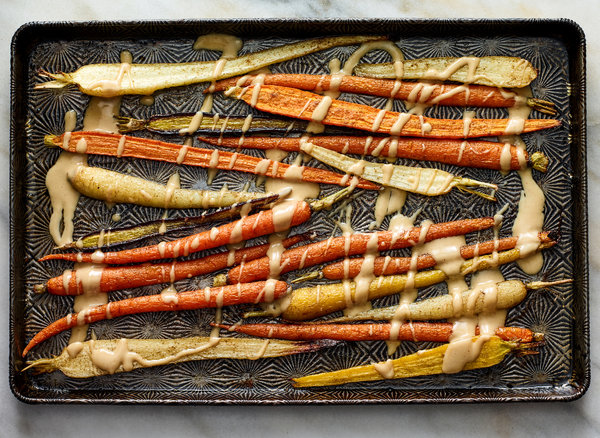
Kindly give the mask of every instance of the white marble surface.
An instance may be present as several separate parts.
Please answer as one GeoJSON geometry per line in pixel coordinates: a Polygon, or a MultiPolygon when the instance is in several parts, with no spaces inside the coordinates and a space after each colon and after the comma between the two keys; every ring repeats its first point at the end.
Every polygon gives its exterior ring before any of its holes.
{"type": "MultiPolygon", "coordinates": [[[[166,432],[174,436],[299,436],[459,436],[565,436],[588,437],[600,436],[600,394],[598,348],[600,344],[600,325],[592,317],[592,386],[584,398],[571,403],[415,406],[250,407],[185,407],[49,406],[28,406],[16,400],[8,388],[8,294],[0,294],[0,326],[3,334],[0,338],[0,381],[0,437],[54,437],[138,436],[153,437],[166,432]]],[[[6,178],[0,188],[0,225],[3,231],[0,276],[8,288],[8,178],[9,76],[10,40],[17,28],[25,22],[53,20],[154,19],[260,17],[380,17],[391,18],[414,17],[428,18],[459,17],[496,18],[515,17],[566,17],[577,21],[586,32],[588,45],[588,109],[590,201],[600,197],[600,172],[593,166],[600,161],[599,137],[600,133],[600,31],[597,20],[600,13],[600,2],[593,0],[488,0],[479,2],[472,0],[429,1],[329,0],[314,1],[224,0],[167,1],[149,0],[131,2],[107,0],[2,0],[0,4],[0,58],[5,60],[0,72],[0,128],[5,134],[0,145],[0,168],[6,178]]],[[[590,202],[590,239],[591,315],[600,312],[600,299],[597,295],[600,283],[600,203],[590,202]]]]}

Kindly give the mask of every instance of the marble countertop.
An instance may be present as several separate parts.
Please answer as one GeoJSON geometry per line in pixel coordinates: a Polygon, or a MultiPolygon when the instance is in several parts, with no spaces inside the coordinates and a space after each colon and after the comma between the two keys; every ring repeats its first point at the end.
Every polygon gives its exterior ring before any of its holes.
{"type": "MultiPolygon", "coordinates": [[[[592,317],[591,336],[593,383],[584,398],[570,403],[557,403],[412,406],[236,407],[103,406],[30,406],[17,401],[10,392],[7,378],[0,379],[0,437],[50,437],[141,436],[150,437],[169,432],[176,436],[234,436],[243,433],[249,436],[378,436],[382,435],[443,436],[564,436],[591,437],[600,436],[600,394],[598,350],[600,346],[600,325],[592,317]]],[[[267,0],[171,1],[147,0],[143,2],[39,0],[22,0],[18,2],[3,2],[0,18],[0,59],[7,60],[1,70],[0,105],[0,125],[6,134],[0,148],[5,184],[0,187],[1,205],[8,206],[9,98],[10,40],[20,24],[33,21],[170,19],[259,17],[320,18],[328,17],[379,18],[509,18],[570,18],[577,22],[586,32],[588,52],[588,163],[600,163],[600,88],[596,82],[600,77],[600,34],[596,20],[600,13],[600,3],[583,0],[562,1],[556,0],[485,0],[478,2],[463,0],[437,0],[425,2],[414,0],[380,2],[372,0],[271,1],[267,0]]],[[[595,292],[600,286],[600,204],[589,202],[590,233],[590,314],[600,311],[600,299],[595,292]]],[[[0,224],[5,236],[0,274],[8,288],[8,207],[0,209],[0,224]]],[[[6,332],[0,339],[0,376],[8,376],[8,337],[6,332]]],[[[589,199],[600,197],[600,171],[589,167],[589,199]]],[[[0,312],[0,326],[8,331],[8,310],[0,312]]],[[[2,309],[8,309],[8,296],[5,292],[0,299],[2,309]]]]}

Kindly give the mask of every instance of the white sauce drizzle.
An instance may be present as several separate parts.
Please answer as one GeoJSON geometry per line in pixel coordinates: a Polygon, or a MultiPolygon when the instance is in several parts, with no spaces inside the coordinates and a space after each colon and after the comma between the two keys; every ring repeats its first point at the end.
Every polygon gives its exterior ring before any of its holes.
{"type": "Polygon", "coordinates": [[[83,342],[86,337],[88,327],[85,323],[86,310],[91,307],[106,304],[108,301],[108,294],[104,293],[100,291],[100,283],[104,265],[92,263],[76,263],[73,270],[68,273],[66,280],[67,284],[70,282],[71,277],[74,273],[77,285],[77,289],[82,291],[82,294],[74,296],[74,312],[78,312],[77,326],[72,328],[69,344],[76,342],[83,342]]]}
{"type": "MultiPolygon", "coordinates": [[[[442,369],[444,373],[454,373],[462,371],[465,365],[478,357],[485,342],[495,334],[497,328],[504,325],[507,310],[497,310],[497,283],[505,280],[497,268],[476,272],[471,278],[471,290],[465,307],[461,293],[468,289],[460,273],[460,264],[458,264],[460,255],[460,246],[457,246],[457,263],[453,270],[441,267],[449,276],[451,280],[456,282],[454,288],[449,281],[449,292],[453,298],[454,314],[459,318],[454,321],[453,329],[449,344],[443,359],[442,369]],[[473,314],[475,304],[482,294],[484,298],[484,311],[477,315],[473,314]],[[479,325],[480,334],[476,338],[476,330],[479,325]]],[[[498,242],[498,231],[503,219],[502,215],[508,206],[504,206],[495,216],[494,241],[498,242]]],[[[464,246],[464,236],[458,236],[457,240],[462,239],[460,244],[464,246]]],[[[499,259],[493,259],[497,265],[499,259]]]]}
{"type": "MultiPolygon", "coordinates": [[[[541,270],[543,263],[543,254],[536,251],[539,245],[538,234],[543,229],[544,219],[544,207],[545,199],[544,194],[533,178],[531,168],[527,168],[524,156],[525,144],[520,137],[516,136],[501,137],[501,141],[514,144],[517,148],[519,161],[521,168],[518,172],[522,183],[522,188],[517,215],[512,229],[513,235],[519,236],[516,248],[520,250],[522,258],[516,262],[527,274],[536,274],[541,270]]],[[[516,90],[516,104],[509,109],[509,123],[506,130],[506,134],[519,134],[521,131],[515,131],[517,126],[522,127],[530,113],[531,109],[526,103],[526,97],[530,95],[531,91],[529,87],[516,90]]]]}
{"type": "Polygon", "coordinates": [[[133,88],[133,80],[131,76],[131,67],[132,57],[131,53],[127,51],[123,51],[120,55],[121,61],[120,69],[115,79],[98,80],[98,81],[90,83],[87,87],[90,89],[98,89],[102,91],[105,96],[116,96],[122,89],[122,84],[123,80],[127,75],[130,88],[133,88]]]}

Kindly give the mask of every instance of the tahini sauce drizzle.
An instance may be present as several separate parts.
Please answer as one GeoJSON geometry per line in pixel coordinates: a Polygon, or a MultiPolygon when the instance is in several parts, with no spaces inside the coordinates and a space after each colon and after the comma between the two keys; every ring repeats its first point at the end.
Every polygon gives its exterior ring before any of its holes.
{"type": "MultiPolygon", "coordinates": [[[[277,280],[285,264],[282,260],[282,254],[285,249],[282,243],[288,233],[288,229],[298,201],[317,198],[320,192],[320,184],[305,182],[301,180],[303,168],[302,163],[302,154],[298,154],[294,162],[286,172],[283,179],[265,178],[265,191],[272,193],[290,193],[273,207],[273,218],[276,232],[269,236],[269,248],[267,252],[270,267],[269,280],[277,280]]],[[[289,297],[285,297],[263,305],[264,309],[275,316],[281,314],[289,304],[289,297]]],[[[279,162],[287,156],[286,152],[275,149],[266,150],[266,157],[273,162],[279,162]]],[[[274,285],[273,281],[266,286],[274,285]]]]}
{"type": "MultiPolygon", "coordinates": [[[[325,91],[325,95],[335,99],[340,96],[339,86],[342,80],[345,75],[351,75],[354,69],[362,57],[372,50],[383,50],[388,52],[392,58],[396,79],[392,90],[384,108],[380,112],[374,123],[373,130],[377,129],[387,111],[392,111],[394,98],[400,88],[404,70],[403,64],[404,58],[403,54],[397,45],[389,41],[376,41],[362,44],[348,59],[344,64],[343,68],[339,69],[340,61],[334,58],[329,64],[332,77],[330,84],[329,90],[325,91]]],[[[390,188],[386,188],[378,194],[375,209],[375,221],[370,225],[370,229],[380,226],[385,216],[391,214],[398,212],[402,209],[406,199],[406,192],[396,189],[390,188]]],[[[398,138],[391,136],[390,152],[394,149],[394,143],[397,150],[398,138]]],[[[368,137],[365,147],[365,154],[374,138],[368,137]]],[[[381,148],[385,147],[385,143],[381,143],[381,148]]]]}
{"type": "MultiPolygon", "coordinates": [[[[49,171],[46,180],[53,208],[53,217],[58,214],[58,220],[51,220],[50,232],[54,239],[59,234],[60,214],[54,206],[58,205],[62,206],[64,228],[60,241],[64,243],[71,242],[73,228],[72,219],[79,195],[74,190],[68,181],[68,175],[76,170],[79,165],[87,165],[87,157],[83,154],[71,154],[65,151],[60,156],[57,162],[49,171]],[[57,193],[56,187],[63,187],[61,191],[57,193]]],[[[92,306],[106,304],[108,300],[108,294],[100,292],[99,286],[104,264],[81,264],[77,263],[74,270],[69,270],[64,272],[66,285],[73,274],[84,293],[75,297],[74,302],[74,310],[81,313],[81,324],[73,328],[69,342],[68,353],[72,355],[78,354],[81,350],[81,344],[85,339],[87,332],[87,326],[83,323],[86,309],[92,306]]],[[[110,98],[92,97],[86,110],[83,121],[83,131],[90,131],[117,132],[117,126],[114,116],[118,115],[121,98],[117,97],[110,98]]],[[[66,142],[70,133],[75,127],[74,122],[74,113],[70,112],[66,119],[66,142]]],[[[121,62],[126,63],[131,62],[131,54],[123,51],[121,62]]],[[[102,261],[103,255],[100,250],[93,254],[98,262],[102,261]]]]}
{"type": "MultiPolygon", "coordinates": [[[[140,354],[130,351],[127,339],[120,339],[113,351],[107,349],[95,348],[93,340],[90,345],[91,353],[91,360],[93,365],[112,374],[122,367],[124,371],[132,371],[135,362],[139,364],[143,367],[149,367],[163,365],[173,362],[181,358],[199,353],[214,346],[219,342],[220,338],[211,334],[210,341],[195,348],[183,350],[175,354],[159,359],[145,359],[140,354]]],[[[221,323],[219,318],[216,323],[221,323]]]]}
{"type": "Polygon", "coordinates": [[[522,188],[517,215],[512,229],[513,235],[518,236],[517,249],[519,249],[522,258],[516,262],[527,274],[536,274],[541,270],[543,263],[543,254],[536,251],[539,245],[538,233],[542,230],[544,222],[544,209],[545,197],[543,192],[533,178],[531,168],[527,166],[524,156],[525,144],[518,135],[522,130],[525,121],[532,110],[526,103],[526,97],[531,94],[530,87],[525,88],[516,90],[517,96],[515,106],[509,108],[509,121],[506,131],[507,136],[499,138],[503,141],[514,144],[518,149],[521,168],[518,172],[522,183],[522,188]]]}
{"type": "Polygon", "coordinates": [[[130,87],[133,88],[133,81],[130,72],[131,70],[132,56],[129,51],[121,51],[120,58],[121,63],[119,71],[115,79],[109,80],[99,80],[88,85],[88,88],[92,89],[97,88],[101,90],[106,96],[115,96],[122,88],[122,82],[126,75],[128,78],[130,87]]]}
{"type": "MultiPolygon", "coordinates": [[[[407,280],[404,288],[400,294],[399,304],[391,321],[390,338],[387,342],[388,350],[389,355],[393,354],[401,343],[397,340],[401,324],[410,318],[408,306],[416,300],[418,291],[415,286],[414,279],[417,272],[417,257],[421,254],[427,252],[425,241],[427,233],[432,222],[428,220],[421,222],[421,231],[418,242],[414,242],[411,252],[411,259],[410,268],[407,274],[407,280]]],[[[402,235],[408,232],[414,226],[414,222],[420,211],[417,211],[413,216],[407,217],[401,214],[395,215],[390,221],[389,230],[398,235],[402,235]]]]}
{"type": "MultiPolygon", "coordinates": [[[[75,296],[74,303],[74,311],[78,312],[77,325],[72,328],[69,344],[80,343],[85,341],[88,325],[85,324],[85,311],[91,307],[106,304],[108,301],[108,294],[104,293],[100,291],[100,283],[103,269],[105,265],[90,263],[76,263],[73,271],[67,271],[63,274],[70,278],[65,279],[66,283],[69,283],[72,275],[75,275],[76,280],[83,293],[75,296]]],[[[76,355],[80,350],[79,346],[77,345],[68,350],[69,354],[76,355]]]]}
{"type": "Polygon", "coordinates": [[[162,234],[166,233],[167,229],[165,220],[168,216],[168,209],[173,197],[175,190],[180,189],[180,176],[178,172],[176,172],[170,176],[166,186],[165,194],[164,207],[165,210],[162,217],[162,222],[159,228],[159,233],[162,234]]]}
{"type": "MultiPolygon", "coordinates": [[[[210,50],[223,52],[215,64],[213,72],[213,85],[221,73],[228,59],[232,59],[236,57],[243,44],[242,40],[232,35],[214,33],[201,36],[197,39],[193,46],[193,50],[210,50]]],[[[179,131],[180,135],[191,135],[198,130],[202,122],[204,115],[212,110],[213,100],[213,95],[209,88],[209,92],[205,95],[203,103],[199,111],[193,117],[188,127],[183,128],[179,131]]]]}
{"type": "MultiPolygon", "coordinates": [[[[471,277],[471,291],[465,307],[462,297],[462,292],[469,290],[460,272],[462,261],[460,254],[460,246],[465,244],[464,236],[458,236],[455,257],[456,263],[452,268],[447,265],[439,267],[455,282],[454,288],[448,281],[449,291],[453,298],[454,313],[457,318],[454,322],[453,329],[448,347],[444,356],[442,367],[443,373],[456,373],[462,371],[465,365],[478,357],[485,342],[494,335],[497,328],[503,326],[506,318],[506,310],[497,310],[497,283],[505,280],[497,268],[477,272],[471,277]],[[473,307],[480,295],[484,295],[484,311],[478,315],[473,315],[473,307]],[[480,335],[476,338],[476,329],[479,325],[480,335]],[[459,243],[458,239],[463,239],[459,243]]],[[[498,231],[503,219],[502,214],[506,208],[505,207],[495,215],[494,241],[498,241],[498,231]]],[[[498,261],[497,257],[492,259],[498,261]]],[[[438,257],[434,256],[437,262],[438,257]]]]}

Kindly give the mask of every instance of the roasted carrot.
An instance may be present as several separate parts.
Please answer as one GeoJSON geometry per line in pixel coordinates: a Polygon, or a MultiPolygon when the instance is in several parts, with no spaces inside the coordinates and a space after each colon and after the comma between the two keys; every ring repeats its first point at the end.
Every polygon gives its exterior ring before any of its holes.
{"type": "Polygon", "coordinates": [[[113,252],[73,253],[50,254],[40,259],[40,261],[56,259],[80,262],[86,262],[116,264],[138,263],[165,258],[176,258],[227,244],[232,244],[273,233],[287,230],[291,227],[302,223],[309,219],[313,211],[318,211],[329,208],[336,202],[352,192],[352,187],[348,187],[325,197],[315,200],[309,204],[303,201],[299,202],[290,202],[275,209],[265,210],[253,215],[244,217],[240,220],[189,236],[171,241],[143,247],[113,252]]]}
{"type": "MultiPolygon", "coordinates": [[[[261,76],[260,82],[266,85],[274,85],[312,91],[330,90],[334,81],[333,88],[341,92],[355,93],[399,99],[415,102],[453,106],[496,107],[511,107],[523,103],[542,112],[555,114],[554,106],[551,102],[530,98],[524,98],[508,90],[504,90],[494,87],[478,85],[463,85],[436,83],[432,84],[417,82],[398,81],[390,79],[380,79],[346,75],[341,78],[329,75],[291,74],[267,74],[261,76]]],[[[240,86],[251,86],[257,75],[248,75],[219,81],[209,87],[205,92],[225,91],[231,87],[240,86]]]]}
{"type": "Polygon", "coordinates": [[[265,193],[255,192],[221,190],[217,191],[186,189],[161,184],[145,179],[97,167],[82,166],[78,167],[69,177],[70,184],[80,193],[88,197],[112,203],[128,203],[150,207],[175,209],[192,208],[200,208],[205,209],[230,206],[234,204],[264,197],[265,193]]]}
{"type": "MultiPolygon", "coordinates": [[[[277,133],[281,135],[298,134],[305,134],[309,122],[285,118],[278,118],[271,115],[260,115],[254,114],[249,116],[233,115],[221,116],[217,114],[205,113],[195,133],[207,135],[236,135],[262,133],[277,133]]],[[[135,119],[124,116],[116,117],[118,132],[122,134],[141,130],[168,135],[180,135],[182,129],[191,134],[189,129],[197,113],[185,113],[153,116],[147,119],[135,119]]],[[[343,131],[346,128],[335,128],[343,131]]]]}
{"type": "MultiPolygon", "coordinates": [[[[362,254],[366,252],[369,240],[373,237],[373,233],[356,233],[349,236],[333,237],[329,239],[284,251],[281,257],[281,274],[349,256],[362,254]]],[[[404,232],[382,231],[377,233],[378,251],[403,248],[440,238],[464,234],[493,227],[494,223],[493,218],[480,218],[476,219],[467,219],[451,222],[433,224],[428,227],[415,227],[404,232]]],[[[228,279],[230,283],[246,282],[268,278],[270,270],[270,261],[269,257],[263,257],[234,268],[228,272],[228,279]]]]}
{"type": "MultiPolygon", "coordinates": [[[[438,374],[443,373],[443,359],[449,344],[445,344],[435,348],[415,353],[395,359],[375,364],[360,366],[329,372],[310,375],[292,379],[294,387],[308,387],[337,385],[354,382],[383,380],[387,378],[395,379],[438,374]],[[392,372],[387,376],[388,368],[392,372]]],[[[522,351],[526,354],[531,354],[531,348],[540,345],[536,343],[530,344],[502,340],[498,337],[494,336],[484,344],[478,357],[464,366],[463,370],[469,370],[490,367],[502,362],[511,351],[522,351]]]]}
{"type": "MultiPolygon", "coordinates": [[[[513,236],[496,240],[488,241],[471,245],[465,245],[460,250],[461,255],[464,259],[468,259],[478,255],[490,254],[495,251],[502,251],[514,248],[517,244],[518,238],[513,236]]],[[[321,271],[322,276],[331,280],[341,280],[345,278],[355,278],[359,273],[363,264],[364,258],[352,258],[325,266],[321,271]]],[[[392,275],[406,273],[411,269],[411,257],[375,257],[373,275],[392,275]]],[[[429,254],[424,254],[417,257],[416,270],[423,270],[435,266],[436,262],[435,258],[429,254]]],[[[548,247],[556,243],[557,237],[555,232],[542,232],[538,234],[540,242],[548,247]]]]}
{"type": "Polygon", "coordinates": [[[525,133],[558,126],[560,121],[552,119],[529,119],[519,123],[511,123],[511,119],[472,119],[469,125],[464,120],[446,119],[436,119],[403,113],[381,110],[370,106],[338,100],[333,100],[329,97],[292,88],[266,85],[260,87],[257,94],[254,89],[259,85],[254,85],[244,88],[234,88],[229,95],[242,100],[262,111],[307,120],[317,121],[326,125],[343,126],[378,133],[416,137],[443,138],[468,138],[525,133]]]}
{"type": "Polygon", "coordinates": [[[280,231],[286,230],[293,226],[299,225],[309,219],[311,215],[311,208],[307,202],[298,202],[289,205],[276,213],[272,210],[265,210],[258,213],[244,217],[239,220],[213,228],[209,230],[171,241],[148,246],[111,252],[77,253],[60,253],[47,255],[39,261],[54,260],[66,260],[76,262],[86,262],[116,264],[122,264],[137,263],[168,258],[175,258],[228,244],[232,244],[280,231]]]}
{"type": "MultiPolygon", "coordinates": [[[[534,169],[545,172],[548,164],[548,159],[540,152],[535,152],[530,156],[527,151],[521,150],[508,143],[503,143],[473,140],[467,141],[448,139],[433,139],[398,137],[344,136],[315,136],[310,138],[311,143],[342,154],[351,154],[405,158],[423,161],[433,161],[460,166],[501,170],[518,170],[530,164],[534,169]]],[[[301,138],[279,137],[250,137],[226,138],[200,137],[201,141],[208,144],[234,148],[261,149],[265,150],[276,149],[292,152],[300,152],[303,141],[301,138]]]]}
{"type": "Polygon", "coordinates": [[[75,83],[83,93],[96,96],[107,97],[130,94],[150,95],[157,90],[216,80],[251,72],[275,63],[279,63],[333,47],[360,44],[367,42],[385,39],[378,36],[363,36],[345,35],[341,36],[313,39],[287,44],[244,55],[227,60],[190,62],[184,63],[131,64],[127,63],[113,64],[88,64],[71,73],[57,72],[58,73],[43,72],[39,73],[54,80],[36,84],[35,89],[60,88],[75,83]]]}
{"type": "MultiPolygon", "coordinates": [[[[270,246],[268,243],[251,247],[210,255],[200,259],[187,261],[111,267],[105,267],[102,271],[99,286],[100,292],[106,292],[177,281],[183,279],[211,273],[222,269],[265,256],[270,246]]],[[[46,292],[58,295],[79,295],[83,293],[83,287],[78,278],[77,270],[67,270],[61,275],[50,279],[45,283],[34,286],[34,290],[38,293],[46,292]]],[[[299,234],[283,240],[282,245],[287,248],[310,238],[309,234],[299,234]]]]}
{"type": "MultiPolygon", "coordinates": [[[[45,138],[45,144],[49,146],[60,147],[67,151],[121,157],[132,157],[223,170],[233,170],[276,178],[289,178],[293,177],[303,181],[346,186],[353,184],[346,176],[327,170],[303,166],[298,166],[290,171],[290,165],[267,159],[263,159],[234,152],[221,151],[217,149],[203,149],[149,139],[102,132],[82,131],[69,133],[58,136],[49,134],[45,138]],[[80,147],[85,143],[85,148],[80,147]]],[[[375,190],[379,189],[379,185],[363,180],[359,180],[356,187],[375,190]]]]}
{"type": "MultiPolygon", "coordinates": [[[[402,61],[402,79],[433,80],[446,80],[458,82],[480,84],[494,87],[521,88],[530,84],[537,76],[537,71],[530,62],[522,58],[502,56],[486,56],[482,57],[446,57],[409,59],[402,61]]],[[[354,68],[353,73],[360,76],[397,79],[397,69],[394,63],[383,63],[381,64],[359,64],[354,68]]]]}
{"type": "MultiPolygon", "coordinates": [[[[483,294],[478,291],[467,290],[461,293],[462,307],[458,304],[453,295],[445,294],[411,303],[405,308],[403,314],[406,319],[411,321],[436,320],[455,318],[467,314],[479,314],[486,311],[486,302],[483,294]]],[[[508,280],[496,284],[496,292],[495,309],[509,309],[521,303],[526,296],[528,290],[542,289],[571,282],[571,280],[561,280],[550,282],[536,282],[526,283],[516,280],[508,280]]],[[[371,320],[377,321],[382,320],[390,321],[396,316],[399,309],[396,305],[387,307],[374,308],[350,315],[343,316],[329,320],[329,323],[351,322],[371,320]]],[[[435,271],[424,271],[428,277],[435,271]]],[[[518,250],[511,250],[507,253],[513,253],[518,250]]],[[[421,276],[420,272],[416,276],[421,276]]]]}
{"type": "Polygon", "coordinates": [[[160,294],[137,297],[111,302],[105,305],[94,306],[80,312],[70,314],[54,322],[36,334],[23,351],[23,357],[33,347],[55,335],[73,327],[121,316],[150,312],[191,310],[210,307],[218,307],[246,303],[269,302],[287,293],[289,288],[285,282],[271,280],[264,282],[258,282],[175,293],[168,295],[160,294]]]}
{"type": "Polygon", "coordinates": [[[35,373],[59,371],[71,378],[88,378],[113,373],[119,373],[133,369],[150,367],[172,363],[179,363],[189,361],[220,359],[229,359],[252,360],[259,358],[279,357],[294,354],[313,352],[336,345],[337,341],[298,342],[279,340],[271,340],[265,348],[265,341],[257,338],[218,338],[216,343],[215,338],[196,336],[197,337],[166,339],[114,339],[90,340],[83,342],[81,351],[74,357],[66,347],[59,356],[29,361],[23,371],[30,369],[35,373]],[[98,351],[116,352],[124,343],[133,359],[129,366],[119,363],[113,364],[119,368],[107,370],[99,367],[97,361],[93,360],[94,353],[98,351]]]}
{"type": "Polygon", "coordinates": [[[198,227],[205,224],[241,216],[245,213],[265,206],[286,196],[285,190],[277,194],[266,195],[262,197],[239,203],[210,212],[205,211],[196,216],[187,216],[176,218],[167,218],[140,223],[129,227],[103,229],[85,235],[73,242],[62,245],[56,248],[62,250],[69,249],[90,250],[132,243],[147,238],[161,235],[163,236],[175,232],[198,227]]]}
{"type": "Polygon", "coordinates": [[[479,196],[492,201],[497,201],[493,195],[472,188],[487,188],[494,191],[498,189],[497,185],[469,178],[462,177],[436,168],[408,166],[403,165],[368,161],[363,159],[356,159],[313,144],[306,141],[301,147],[302,151],[323,163],[336,168],[349,175],[354,175],[379,184],[383,186],[429,196],[439,196],[449,193],[453,188],[479,196]]]}
{"type": "MultiPolygon", "coordinates": [[[[392,334],[392,323],[344,324],[329,323],[315,324],[273,324],[275,323],[237,325],[211,324],[227,330],[258,337],[302,341],[327,339],[349,341],[371,341],[384,340],[444,342],[448,342],[453,330],[453,323],[446,323],[409,322],[401,324],[395,329],[399,332],[392,334]]],[[[541,340],[541,335],[534,334],[531,330],[525,328],[511,327],[501,327],[496,330],[495,334],[503,340],[526,342],[530,342],[535,338],[541,340]]]]}
{"type": "MultiPolygon", "coordinates": [[[[439,269],[416,272],[413,276],[408,274],[376,277],[370,284],[365,297],[358,297],[356,291],[356,283],[351,281],[300,288],[294,290],[282,314],[283,319],[293,321],[303,321],[315,318],[344,309],[356,303],[362,304],[359,299],[372,300],[402,292],[408,287],[418,289],[442,282],[449,278],[447,273],[439,269]]],[[[500,265],[515,261],[521,258],[519,249],[503,251],[495,255],[482,256],[476,259],[470,259],[462,263],[460,270],[460,275],[496,267],[500,265]]],[[[444,318],[456,317],[456,311],[452,299],[445,301],[432,301],[427,305],[410,304],[408,314],[411,320],[428,319],[435,319],[434,316],[444,314],[444,318]],[[433,314],[424,312],[438,312],[433,314]]],[[[520,302],[525,295],[527,289],[536,288],[515,280],[498,283],[498,295],[506,295],[506,302],[520,302]]],[[[463,308],[465,313],[478,313],[484,310],[483,294],[478,292],[474,295],[463,296],[463,308]],[[478,302],[473,302],[473,297],[477,297],[478,302]]],[[[253,312],[246,316],[265,316],[269,313],[253,312]]],[[[502,307],[499,301],[498,307],[502,307]]]]}

